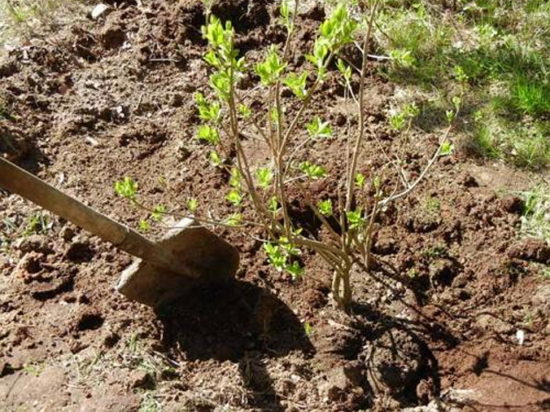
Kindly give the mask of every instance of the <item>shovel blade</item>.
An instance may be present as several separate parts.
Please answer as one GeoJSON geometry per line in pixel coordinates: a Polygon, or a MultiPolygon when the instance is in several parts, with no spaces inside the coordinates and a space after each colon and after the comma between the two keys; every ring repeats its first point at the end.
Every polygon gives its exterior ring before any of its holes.
{"type": "Polygon", "coordinates": [[[186,276],[164,269],[140,259],[135,259],[133,263],[123,271],[115,289],[128,298],[155,308],[163,304],[175,301],[186,294],[190,290],[196,287],[203,287],[222,284],[233,280],[239,265],[239,253],[234,247],[209,230],[201,226],[193,219],[185,218],[168,231],[159,244],[173,253],[187,266],[183,269],[190,274],[186,276]]]}

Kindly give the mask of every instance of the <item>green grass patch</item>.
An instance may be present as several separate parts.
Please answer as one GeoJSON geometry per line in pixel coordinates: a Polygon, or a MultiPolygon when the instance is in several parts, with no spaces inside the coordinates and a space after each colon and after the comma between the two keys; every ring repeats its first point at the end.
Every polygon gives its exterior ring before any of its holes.
{"type": "Polygon", "coordinates": [[[524,200],[524,209],[522,214],[521,223],[522,232],[527,235],[543,239],[550,243],[550,192],[547,186],[538,186],[527,192],[523,192],[522,196],[524,200]]]}
{"type": "Polygon", "coordinates": [[[444,101],[450,101],[453,95],[461,95],[465,106],[462,114],[464,122],[469,128],[464,131],[471,141],[466,145],[474,148],[477,154],[490,158],[503,158],[518,166],[536,169],[544,168],[550,165],[550,55],[550,2],[535,0],[520,2],[489,0],[478,0],[469,2],[459,2],[456,12],[424,1],[400,2],[395,1],[386,3],[378,24],[377,40],[384,53],[393,59],[382,74],[406,88],[413,88],[432,93],[444,101]]]}

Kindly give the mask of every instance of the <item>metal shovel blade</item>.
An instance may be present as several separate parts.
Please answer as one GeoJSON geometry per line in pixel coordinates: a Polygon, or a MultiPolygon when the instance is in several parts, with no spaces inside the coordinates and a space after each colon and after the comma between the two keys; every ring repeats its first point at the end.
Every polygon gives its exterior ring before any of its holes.
{"type": "Polygon", "coordinates": [[[235,248],[212,232],[200,225],[193,219],[185,218],[168,231],[158,245],[174,254],[189,272],[189,277],[165,269],[140,259],[135,259],[133,263],[123,271],[116,288],[122,294],[129,298],[153,307],[158,307],[163,304],[175,301],[194,288],[227,283],[233,279],[239,265],[239,253],[235,248]]]}

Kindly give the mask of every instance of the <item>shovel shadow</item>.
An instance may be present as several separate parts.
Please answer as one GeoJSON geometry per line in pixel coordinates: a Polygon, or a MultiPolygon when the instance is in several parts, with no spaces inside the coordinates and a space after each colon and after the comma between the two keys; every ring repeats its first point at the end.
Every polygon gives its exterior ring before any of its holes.
{"type": "Polygon", "coordinates": [[[239,369],[243,383],[250,395],[249,402],[263,411],[285,411],[274,388],[273,381],[265,367],[265,359],[281,357],[293,351],[300,351],[306,355],[313,354],[313,346],[306,335],[302,324],[290,308],[282,301],[265,289],[243,281],[235,281],[222,287],[194,290],[176,304],[159,311],[158,315],[163,325],[163,345],[166,352],[181,351],[187,360],[206,360],[231,361],[239,364],[239,369]]]}

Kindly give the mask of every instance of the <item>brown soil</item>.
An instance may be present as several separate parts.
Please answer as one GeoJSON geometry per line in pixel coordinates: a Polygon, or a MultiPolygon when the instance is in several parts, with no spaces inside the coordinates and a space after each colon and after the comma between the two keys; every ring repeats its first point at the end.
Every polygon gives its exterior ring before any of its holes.
{"type": "MultiPolygon", "coordinates": [[[[354,273],[355,304],[351,317],[332,309],[328,296],[330,273],[318,257],[303,255],[309,272],[297,283],[269,268],[259,242],[235,231],[218,231],[241,251],[242,262],[237,281],[227,288],[198,290],[180,303],[154,313],[151,309],[129,301],[113,291],[119,272],[129,264],[130,258],[47,212],[43,234],[25,235],[29,217],[41,211],[17,196],[0,191],[0,225],[2,237],[12,241],[0,253],[0,411],[311,411],[402,410],[444,410],[489,411],[504,410],[537,411],[550,409],[550,283],[540,276],[541,265],[550,263],[547,244],[519,238],[518,200],[499,194],[528,186],[528,177],[503,165],[478,165],[459,154],[439,161],[420,188],[408,198],[388,208],[379,219],[374,247],[377,262],[371,276],[354,273]],[[517,342],[518,329],[525,333],[524,344],[517,342]],[[437,200],[438,208],[426,206],[429,198],[437,200]]],[[[139,182],[142,201],[148,204],[162,203],[179,210],[192,195],[216,217],[232,212],[224,198],[226,177],[208,165],[208,149],[193,138],[198,119],[193,104],[193,92],[206,89],[207,68],[201,57],[205,47],[199,31],[204,20],[199,0],[176,2],[158,1],[141,7],[132,1],[123,2],[103,19],[65,28],[56,34],[14,49],[0,65],[0,95],[12,116],[0,120],[0,153],[51,183],[133,228],[145,214],[116,197],[113,182],[129,175],[139,182]]],[[[269,2],[245,0],[219,2],[213,13],[232,19],[239,34],[238,45],[250,62],[259,59],[266,45],[285,40],[269,2]]],[[[378,76],[375,64],[368,80],[368,129],[371,137],[361,171],[383,164],[374,135],[389,151],[399,138],[387,129],[386,114],[394,88],[378,76]]],[[[356,121],[336,82],[328,81],[311,110],[324,110],[339,136],[356,121]]],[[[417,132],[406,158],[411,177],[418,173],[437,145],[437,135],[417,132]]],[[[307,156],[322,160],[331,174],[342,173],[343,138],[322,142],[307,156]]],[[[316,6],[301,15],[294,50],[305,51],[324,13],[316,6]]],[[[297,194],[291,197],[293,216],[313,232],[320,227],[297,194]]],[[[334,187],[320,183],[311,189],[316,197],[337,196],[334,187]]],[[[246,147],[258,163],[264,156],[251,140],[246,147]]],[[[244,79],[240,87],[250,90],[254,79],[244,79]]],[[[293,65],[305,64],[299,52],[293,65]]],[[[160,227],[149,236],[159,238],[160,227]]]]}

